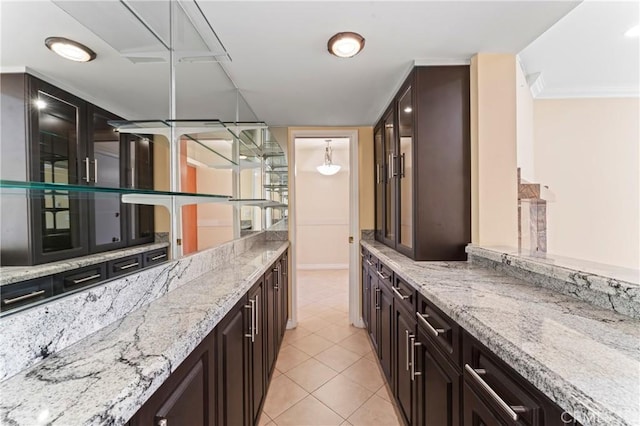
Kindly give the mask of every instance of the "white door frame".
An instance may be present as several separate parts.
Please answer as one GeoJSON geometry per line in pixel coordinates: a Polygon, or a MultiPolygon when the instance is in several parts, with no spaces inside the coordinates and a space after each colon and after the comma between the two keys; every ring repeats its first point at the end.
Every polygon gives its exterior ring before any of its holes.
{"type": "Polygon", "coordinates": [[[359,259],[360,228],[359,223],[359,197],[358,128],[346,128],[342,129],[296,129],[289,132],[288,155],[290,168],[289,173],[289,237],[291,245],[291,318],[287,328],[293,328],[297,326],[297,310],[298,306],[297,293],[297,258],[296,254],[297,242],[296,228],[297,222],[296,218],[295,191],[296,186],[295,173],[295,138],[349,138],[349,171],[350,175],[349,208],[349,233],[353,240],[349,248],[349,322],[358,327],[364,327],[360,306],[359,259]]]}

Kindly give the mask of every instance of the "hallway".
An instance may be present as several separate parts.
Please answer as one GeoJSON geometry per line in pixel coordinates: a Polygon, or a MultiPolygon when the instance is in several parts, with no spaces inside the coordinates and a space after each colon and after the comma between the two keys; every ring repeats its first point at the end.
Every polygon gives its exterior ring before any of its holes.
{"type": "Polygon", "coordinates": [[[318,425],[391,426],[400,425],[395,409],[365,330],[350,326],[348,320],[348,270],[325,270],[319,271],[299,270],[297,275],[299,310],[299,323],[296,329],[286,331],[263,409],[260,425],[278,426],[289,425],[318,425]]]}

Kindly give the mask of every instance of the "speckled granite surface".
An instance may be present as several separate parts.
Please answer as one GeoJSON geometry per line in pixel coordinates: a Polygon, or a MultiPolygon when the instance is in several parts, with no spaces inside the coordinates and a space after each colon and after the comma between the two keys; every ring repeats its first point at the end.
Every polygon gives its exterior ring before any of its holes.
{"type": "Polygon", "coordinates": [[[623,425],[632,426],[640,425],[640,321],[551,290],[531,284],[493,269],[486,268],[467,262],[416,262],[375,241],[362,241],[363,245],[404,279],[540,390],[584,425],[609,426],[623,425]]]}
{"type": "Polygon", "coordinates": [[[23,311],[14,313],[0,319],[2,342],[0,346],[0,379],[1,381],[67,347],[149,303],[161,296],[193,280],[214,268],[227,264],[235,257],[253,246],[264,242],[264,232],[226,243],[217,247],[199,252],[143,270],[138,273],[111,280],[94,287],[37,305],[23,311]]]}
{"type": "Polygon", "coordinates": [[[58,273],[99,263],[168,246],[166,242],[148,244],[95,254],[67,260],[32,266],[6,266],[0,267],[0,285],[3,285],[36,278],[58,273]]]}
{"type": "Polygon", "coordinates": [[[223,265],[158,298],[61,352],[1,383],[2,395],[0,402],[0,423],[4,425],[123,425],[139,408],[236,303],[288,246],[288,242],[273,242],[261,241],[223,265]]]}
{"type": "Polygon", "coordinates": [[[640,320],[640,271],[564,257],[543,254],[534,256],[521,252],[516,249],[502,248],[488,248],[469,245],[466,249],[471,262],[485,267],[492,268],[507,274],[588,302],[597,306],[615,311],[640,320]]]}

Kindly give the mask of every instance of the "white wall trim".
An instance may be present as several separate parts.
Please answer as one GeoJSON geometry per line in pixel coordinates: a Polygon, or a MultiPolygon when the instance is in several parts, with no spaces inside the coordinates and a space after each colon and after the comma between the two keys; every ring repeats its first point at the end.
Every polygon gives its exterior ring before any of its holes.
{"type": "Polygon", "coordinates": [[[556,89],[546,87],[534,98],[539,99],[556,99],[579,98],[635,98],[640,97],[640,87],[590,87],[578,88],[556,89]]]}
{"type": "Polygon", "coordinates": [[[298,270],[332,270],[349,269],[349,263],[343,264],[299,264],[297,267],[298,270]]]}
{"type": "Polygon", "coordinates": [[[295,139],[309,137],[323,138],[325,137],[336,138],[340,137],[349,138],[349,161],[350,185],[349,208],[349,231],[353,241],[349,248],[349,319],[351,323],[360,328],[364,327],[360,309],[359,260],[359,243],[360,239],[359,212],[359,179],[358,156],[359,150],[358,129],[349,127],[342,129],[301,129],[290,131],[288,147],[289,171],[289,232],[291,247],[291,257],[292,267],[290,273],[292,282],[291,291],[291,327],[297,326],[297,310],[298,306],[297,281],[297,258],[296,254],[297,244],[296,220],[295,173],[295,139]]]}
{"type": "Polygon", "coordinates": [[[413,65],[416,66],[445,66],[466,65],[470,65],[470,58],[439,58],[435,57],[433,58],[429,58],[415,59],[413,65]]]}

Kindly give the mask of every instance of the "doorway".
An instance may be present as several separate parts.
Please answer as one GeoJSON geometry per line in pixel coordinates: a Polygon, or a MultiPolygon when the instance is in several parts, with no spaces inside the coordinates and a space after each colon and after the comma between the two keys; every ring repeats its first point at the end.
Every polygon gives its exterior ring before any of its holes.
{"type": "Polygon", "coordinates": [[[344,303],[348,310],[349,323],[359,327],[363,326],[360,309],[358,262],[359,229],[358,214],[358,129],[319,130],[293,130],[290,134],[289,162],[293,167],[293,177],[290,184],[290,231],[292,271],[291,308],[291,322],[288,327],[296,327],[298,320],[298,311],[304,309],[304,301],[298,300],[297,279],[300,271],[301,278],[310,271],[318,271],[343,277],[345,292],[348,296],[344,303]],[[328,147],[330,152],[332,163],[340,166],[340,170],[331,175],[323,175],[316,168],[324,163],[328,147]]]}

